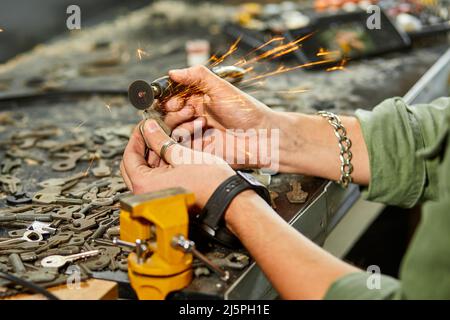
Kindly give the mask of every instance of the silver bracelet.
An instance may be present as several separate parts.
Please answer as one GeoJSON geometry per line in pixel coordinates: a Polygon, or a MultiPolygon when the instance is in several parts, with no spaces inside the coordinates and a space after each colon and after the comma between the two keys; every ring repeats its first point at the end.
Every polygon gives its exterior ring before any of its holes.
{"type": "Polygon", "coordinates": [[[338,139],[338,143],[340,151],[340,158],[341,164],[340,171],[341,175],[339,181],[337,181],[342,187],[347,188],[352,181],[351,173],[353,172],[353,165],[351,164],[352,156],[350,149],[352,145],[351,140],[347,137],[347,133],[345,128],[342,124],[340,118],[336,114],[326,111],[319,111],[318,114],[325,118],[328,122],[334,129],[335,134],[338,139]]]}

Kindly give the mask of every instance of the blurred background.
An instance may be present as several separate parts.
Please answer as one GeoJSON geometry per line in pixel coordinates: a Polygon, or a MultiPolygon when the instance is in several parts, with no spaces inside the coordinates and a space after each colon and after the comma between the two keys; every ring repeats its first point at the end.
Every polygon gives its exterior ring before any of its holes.
{"type": "Polygon", "coordinates": [[[70,31],[65,27],[67,18],[66,9],[70,4],[76,4],[82,8],[82,27],[88,27],[129,12],[149,4],[152,1],[146,0],[98,0],[94,1],[84,0],[73,1],[69,0],[42,0],[38,1],[16,0],[2,0],[0,3],[0,27],[9,30],[0,36],[0,64],[18,53],[29,50],[37,44],[43,42],[56,36],[62,36],[70,31]]]}

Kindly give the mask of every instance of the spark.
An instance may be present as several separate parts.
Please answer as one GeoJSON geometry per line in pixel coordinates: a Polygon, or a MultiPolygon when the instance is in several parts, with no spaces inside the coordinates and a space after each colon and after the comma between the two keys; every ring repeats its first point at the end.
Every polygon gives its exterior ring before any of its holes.
{"type": "Polygon", "coordinates": [[[318,56],[333,55],[339,55],[341,54],[340,51],[328,51],[322,48],[320,48],[316,55],[318,56]]]}
{"type": "Polygon", "coordinates": [[[340,70],[345,70],[345,65],[348,60],[346,59],[342,59],[338,65],[331,67],[327,68],[326,71],[328,72],[340,70]]]}
{"type": "MultiPolygon", "coordinates": [[[[306,35],[295,40],[289,42],[285,44],[282,44],[263,53],[249,60],[244,59],[237,62],[236,65],[241,67],[245,66],[249,64],[255,63],[265,59],[274,59],[289,53],[297,50],[302,47],[300,43],[312,36],[315,33],[310,33],[306,35]]],[[[259,47],[265,46],[266,44],[259,47]]],[[[271,42],[272,40],[267,41],[271,42]]]]}
{"type": "Polygon", "coordinates": [[[90,170],[95,159],[95,157],[92,157],[89,164],[87,168],[83,174],[86,176],[90,175],[89,174],[89,170],[90,170]]]}
{"type": "MultiPolygon", "coordinates": [[[[241,83],[241,89],[264,87],[266,78],[303,68],[319,65],[323,65],[338,62],[336,55],[339,51],[328,51],[321,47],[316,54],[322,60],[291,66],[286,66],[282,65],[275,69],[271,68],[261,73],[255,71],[255,65],[260,62],[273,60],[298,50],[302,49],[302,42],[313,36],[316,32],[312,32],[289,42],[285,42],[285,37],[280,36],[274,37],[237,59],[237,62],[233,65],[243,68],[246,74],[254,73],[254,76],[243,80],[241,83]],[[276,45],[261,53],[258,51],[274,43],[276,45]]],[[[226,52],[222,56],[212,55],[208,62],[210,67],[218,66],[237,51],[241,38],[240,36],[231,44],[226,52]]],[[[197,85],[185,87],[176,95],[180,98],[186,98],[194,94],[205,92],[201,86],[197,85]]],[[[278,93],[291,94],[303,93],[310,90],[303,88],[294,88],[285,90],[278,91],[278,93]]],[[[343,70],[347,60],[342,59],[338,65],[326,69],[326,71],[343,70]]],[[[238,97],[230,97],[222,102],[229,103],[237,103],[242,104],[243,101],[238,97]]]]}
{"type": "Polygon", "coordinates": [[[140,48],[138,48],[136,52],[137,52],[138,59],[141,61],[143,56],[149,56],[149,53],[140,48]]]}
{"type": "Polygon", "coordinates": [[[248,53],[235,64],[238,65],[242,65],[246,63],[247,62],[246,57],[250,56],[251,54],[256,52],[257,51],[258,51],[272,43],[277,41],[281,42],[286,38],[282,37],[275,37],[271,39],[258,47],[254,49],[248,53]]]}
{"type": "Polygon", "coordinates": [[[302,68],[308,67],[311,66],[335,62],[335,60],[331,59],[328,59],[324,60],[312,62],[311,62],[291,67],[287,67],[281,66],[275,70],[262,74],[255,76],[255,77],[243,80],[242,83],[263,79],[269,77],[288,72],[302,68]]]}
{"type": "Polygon", "coordinates": [[[0,33],[4,31],[4,29],[0,28],[0,33]]]}
{"type": "Polygon", "coordinates": [[[287,54],[291,52],[295,51],[301,47],[302,46],[296,45],[294,46],[292,46],[292,47],[282,51],[280,53],[276,54],[272,57],[270,58],[273,59],[274,59],[287,54]]]}
{"type": "Polygon", "coordinates": [[[105,106],[108,110],[111,114],[112,112],[111,108],[109,104],[105,104],[105,106]]]}
{"type": "Polygon", "coordinates": [[[289,94],[294,94],[308,92],[309,90],[310,89],[300,88],[292,88],[294,89],[284,90],[277,91],[274,93],[289,94]]]}
{"type": "Polygon", "coordinates": [[[211,67],[212,67],[216,66],[221,63],[228,57],[234,53],[238,48],[238,45],[241,39],[241,37],[238,37],[236,41],[230,46],[226,53],[219,57],[216,57],[214,54],[210,59],[211,62],[212,60],[211,67]]]}

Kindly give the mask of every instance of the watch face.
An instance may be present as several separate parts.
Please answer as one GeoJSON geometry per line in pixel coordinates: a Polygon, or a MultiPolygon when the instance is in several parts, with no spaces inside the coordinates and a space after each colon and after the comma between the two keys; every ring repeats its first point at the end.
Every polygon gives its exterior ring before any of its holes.
{"type": "Polygon", "coordinates": [[[266,187],[261,183],[252,175],[251,174],[239,171],[237,171],[237,174],[247,181],[247,182],[253,186],[258,187],[262,187],[260,186],[266,187]]]}

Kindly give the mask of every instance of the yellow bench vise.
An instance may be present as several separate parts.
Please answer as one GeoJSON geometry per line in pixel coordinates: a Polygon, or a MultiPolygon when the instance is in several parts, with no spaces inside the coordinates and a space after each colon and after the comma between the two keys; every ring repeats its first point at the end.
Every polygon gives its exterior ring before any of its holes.
{"type": "Polygon", "coordinates": [[[175,248],[172,242],[178,237],[188,238],[188,208],[193,205],[195,200],[194,195],[181,188],[173,188],[161,191],[138,195],[131,195],[124,197],[120,200],[121,205],[120,222],[120,237],[123,242],[135,243],[136,250],[128,255],[128,273],[131,284],[139,299],[165,299],[170,292],[183,289],[192,281],[192,254],[175,248]]]}

